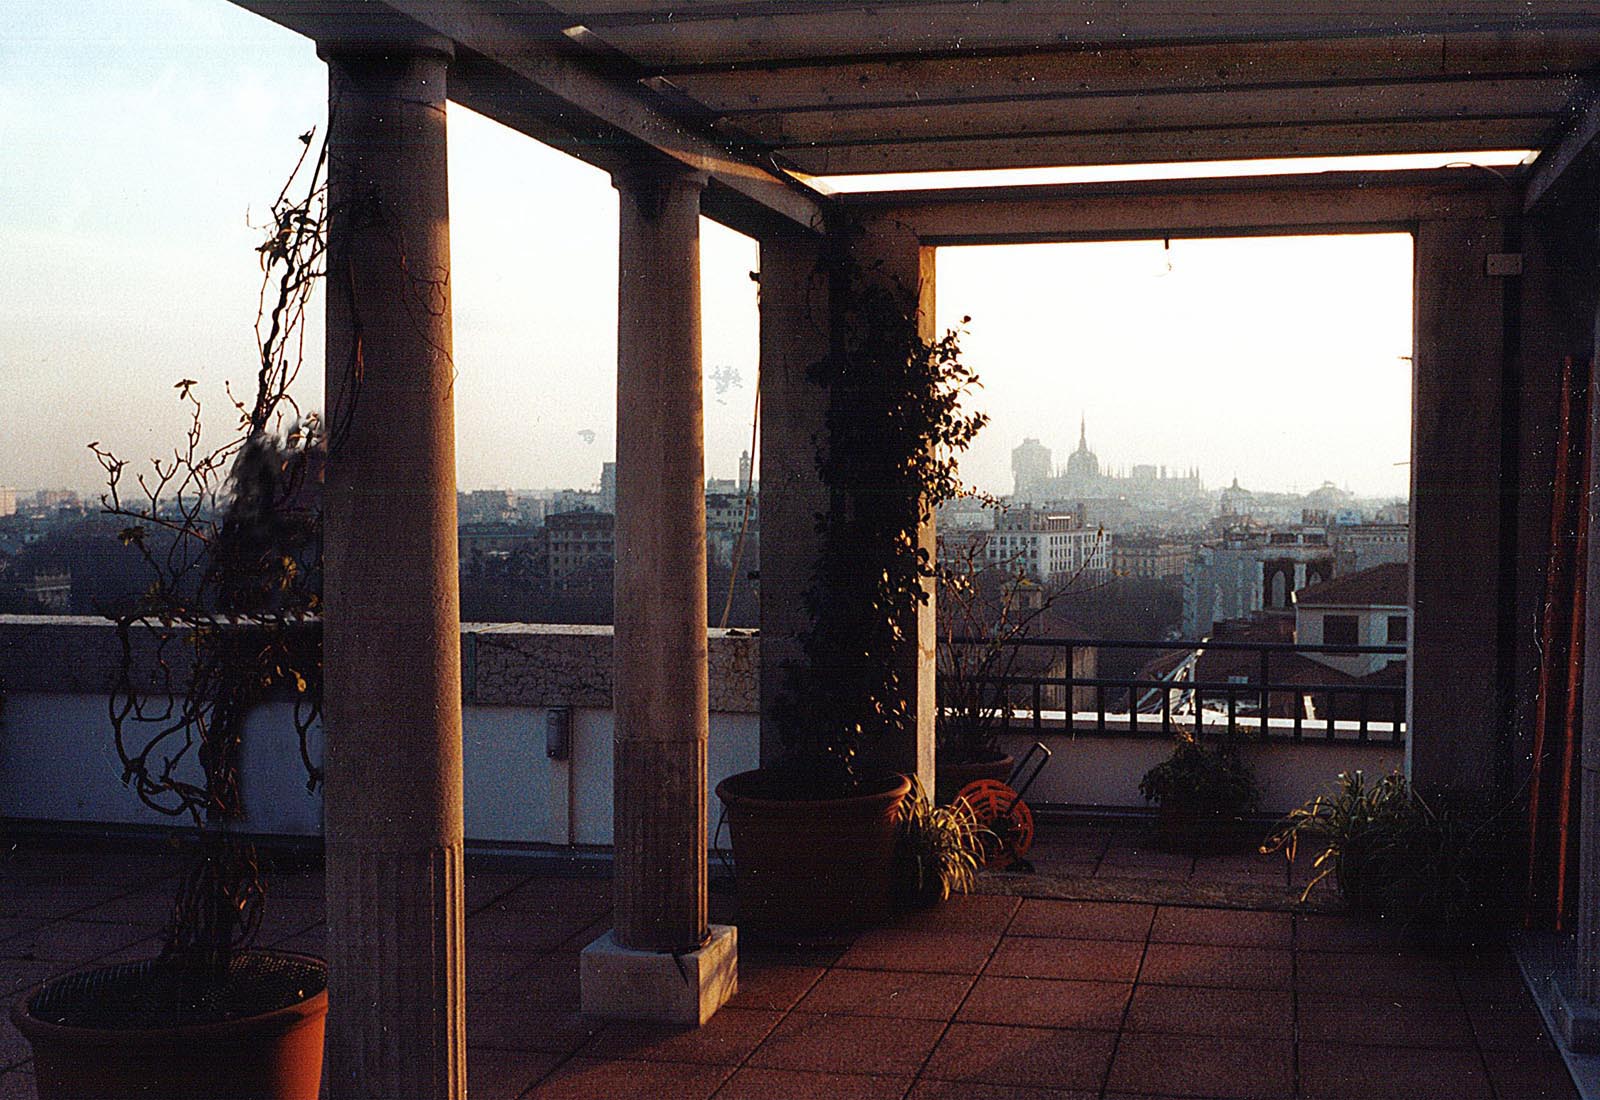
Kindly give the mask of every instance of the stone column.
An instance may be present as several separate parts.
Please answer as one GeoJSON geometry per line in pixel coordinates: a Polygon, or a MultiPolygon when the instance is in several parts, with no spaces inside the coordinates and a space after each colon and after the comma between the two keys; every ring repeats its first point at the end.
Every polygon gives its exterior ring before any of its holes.
{"type": "Polygon", "coordinates": [[[801,639],[812,621],[805,600],[821,553],[815,517],[828,508],[828,498],[817,469],[814,439],[824,430],[827,393],[808,379],[808,367],[826,355],[830,339],[828,279],[822,266],[820,237],[795,233],[766,237],[760,244],[761,523],[764,535],[761,557],[760,618],[761,763],[771,764],[783,755],[776,714],[791,669],[805,660],[801,639]]]}
{"type": "Polygon", "coordinates": [[[588,947],[581,961],[582,1008],[589,1014],[701,1024],[732,994],[735,962],[733,928],[707,928],[706,748],[709,713],[698,221],[704,173],[655,168],[618,174],[620,258],[619,279],[616,567],[615,572],[614,929],[588,947]]]}
{"type": "Polygon", "coordinates": [[[1502,281],[1486,274],[1487,255],[1502,250],[1503,226],[1495,218],[1422,221],[1416,232],[1411,522],[1412,629],[1408,667],[1408,766],[1412,781],[1425,790],[1490,791],[1501,746],[1506,639],[1501,636],[1499,608],[1502,586],[1513,580],[1502,575],[1502,401],[1504,294],[1502,281]]]}
{"type": "Polygon", "coordinates": [[[446,158],[446,76],[451,57],[448,42],[321,44],[330,69],[329,230],[326,357],[329,452],[325,485],[325,810],[330,972],[326,1081],[334,1098],[465,1096],[461,699],[446,158]]]}
{"type": "MultiPolygon", "coordinates": [[[[868,763],[888,769],[918,776],[927,791],[935,790],[936,655],[937,651],[936,594],[932,581],[926,582],[929,599],[912,613],[915,621],[905,626],[907,643],[900,657],[900,682],[916,722],[907,736],[896,743],[870,745],[868,763]]],[[[920,337],[930,341],[938,335],[935,317],[935,249],[924,246],[911,229],[890,217],[866,218],[852,242],[853,255],[862,276],[885,280],[909,308],[915,309],[920,337]]],[[[918,532],[918,546],[932,558],[936,555],[936,524],[930,519],[918,532]]]]}

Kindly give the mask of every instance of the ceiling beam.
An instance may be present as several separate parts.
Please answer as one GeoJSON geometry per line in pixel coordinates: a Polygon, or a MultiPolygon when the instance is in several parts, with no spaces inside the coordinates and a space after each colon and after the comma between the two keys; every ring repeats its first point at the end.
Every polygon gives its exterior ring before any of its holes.
{"type": "Polygon", "coordinates": [[[1538,148],[1549,126],[1548,118],[1472,118],[1431,121],[1381,120],[1323,125],[1286,124],[1230,128],[1121,131],[1051,135],[981,136],[969,139],[818,147],[794,146],[774,151],[801,172],[814,176],[1149,163],[1538,148]]]}
{"type": "Polygon", "coordinates": [[[718,69],[653,77],[649,82],[703,104],[712,113],[870,107],[957,101],[1234,89],[1410,80],[1558,75],[1600,66],[1600,27],[1592,30],[1523,34],[1452,34],[1233,44],[1169,45],[1099,49],[1055,48],[1002,55],[974,55],[829,65],[718,69]]]}
{"type": "Polygon", "coordinates": [[[903,192],[841,196],[842,205],[905,224],[927,246],[1114,239],[1408,230],[1420,221],[1442,218],[1507,216],[1520,209],[1520,182],[1465,169],[1380,173],[1332,173],[1298,176],[903,192]]]}
{"type": "Polygon", "coordinates": [[[1595,144],[1600,135],[1600,95],[1593,88],[1585,89],[1571,114],[1571,122],[1558,142],[1545,147],[1531,167],[1524,200],[1524,210],[1531,210],[1543,199],[1585,151],[1595,144]]]}
{"type": "Polygon", "coordinates": [[[675,66],[828,59],[913,58],[930,53],[1032,49],[1047,45],[1121,46],[1148,43],[1251,41],[1474,31],[1512,32],[1600,26],[1592,0],[1542,0],[1538,3],[1489,3],[1451,8],[1405,0],[1357,0],[1317,4],[1263,3],[1259,0],[1211,0],[1200,6],[1189,0],[1084,0],[1072,3],[1050,0],[889,0],[848,5],[732,5],[706,16],[680,4],[659,4],[643,10],[618,11],[612,3],[555,0],[549,3],[652,72],[675,66]]]}
{"type": "Polygon", "coordinates": [[[304,4],[281,0],[233,0],[240,5],[311,37],[373,39],[419,31],[443,36],[456,44],[458,61],[451,78],[452,99],[608,171],[651,158],[660,158],[710,173],[705,212],[743,232],[761,232],[775,219],[817,232],[823,221],[821,200],[810,191],[737,153],[726,140],[666,115],[648,102],[634,83],[603,74],[537,30],[549,22],[535,13],[537,28],[492,0],[387,0],[383,3],[325,2],[304,4]]]}
{"type": "Polygon", "coordinates": [[[1563,109],[1580,82],[1572,76],[1548,78],[1386,82],[1374,84],[1096,96],[1073,98],[988,101],[778,113],[736,114],[719,119],[718,126],[742,141],[778,146],[821,146],[948,139],[977,134],[1061,134],[1270,125],[1287,121],[1310,125],[1366,122],[1370,120],[1443,120],[1476,116],[1552,118],[1563,109]]]}

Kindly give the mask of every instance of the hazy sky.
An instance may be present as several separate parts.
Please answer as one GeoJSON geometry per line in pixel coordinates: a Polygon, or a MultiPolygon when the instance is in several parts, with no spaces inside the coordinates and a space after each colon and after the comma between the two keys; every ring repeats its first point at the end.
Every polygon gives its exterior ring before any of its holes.
{"type": "MultiPolygon", "coordinates": [[[[171,446],[182,426],[171,383],[192,376],[219,406],[223,379],[249,376],[258,275],[248,212],[266,208],[298,150],[295,134],[324,122],[326,74],[310,43],[222,0],[8,0],[0,54],[0,447],[0,485],[97,487],[99,471],[84,445],[95,439],[138,459],[171,446]]],[[[1390,236],[1088,245],[941,250],[937,283],[942,323],[970,314],[967,354],[983,375],[992,424],[969,460],[968,477],[993,490],[1010,489],[1009,452],[1025,435],[1038,436],[1063,459],[1075,444],[1080,410],[1103,462],[1199,465],[1208,483],[1307,489],[1328,478],[1366,493],[1405,493],[1409,430],[1410,238],[1390,236]]],[[[459,483],[465,488],[593,485],[614,446],[616,201],[607,176],[454,106],[449,116],[459,483]]],[[[702,222],[708,472],[731,477],[749,438],[757,359],[756,248],[750,239],[702,222]]],[[[314,333],[303,396],[320,404],[320,331],[314,333]]]]}

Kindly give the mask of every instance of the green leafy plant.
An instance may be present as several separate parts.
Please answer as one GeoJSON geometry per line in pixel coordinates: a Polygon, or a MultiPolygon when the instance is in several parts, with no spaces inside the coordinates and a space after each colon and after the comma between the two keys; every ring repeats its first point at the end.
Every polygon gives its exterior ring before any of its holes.
{"type": "Polygon", "coordinates": [[[912,791],[901,804],[895,856],[895,894],[902,908],[922,908],[944,901],[952,894],[971,892],[983,857],[983,844],[994,835],[979,824],[971,808],[962,800],[950,805],[933,805],[922,786],[914,777],[912,791]]]}
{"type": "Polygon", "coordinates": [[[1234,746],[1226,743],[1213,747],[1203,745],[1190,731],[1183,731],[1176,741],[1171,756],[1144,774],[1139,784],[1139,792],[1148,801],[1155,802],[1174,826],[1197,832],[1214,831],[1223,826],[1237,822],[1259,804],[1259,790],[1253,771],[1234,746]]]}
{"type": "Polygon", "coordinates": [[[1512,804],[1498,805],[1480,796],[1449,795],[1424,798],[1397,772],[1371,784],[1359,770],[1340,775],[1334,787],[1289,814],[1262,847],[1263,852],[1281,851],[1293,861],[1303,840],[1319,847],[1302,900],[1321,882],[1332,876],[1343,899],[1359,915],[1393,921],[1409,934],[1445,947],[1478,938],[1503,926],[1508,916],[1505,887],[1513,864],[1514,816],[1512,804]]]}
{"type": "Polygon", "coordinates": [[[828,356],[809,367],[809,379],[827,392],[825,427],[818,440],[817,468],[827,495],[828,508],[816,517],[821,541],[820,563],[806,598],[813,624],[802,641],[807,660],[792,671],[778,719],[786,753],[778,781],[796,797],[833,798],[858,790],[862,748],[914,723],[902,686],[900,666],[918,606],[928,603],[935,564],[929,549],[920,545],[920,531],[938,505],[960,492],[956,460],[987,420],[983,414],[963,411],[962,400],[979,384],[976,376],[961,360],[957,331],[929,341],[919,331],[917,293],[875,270],[862,270],[843,245],[829,262],[830,300],[836,305],[836,338],[828,356]]]}

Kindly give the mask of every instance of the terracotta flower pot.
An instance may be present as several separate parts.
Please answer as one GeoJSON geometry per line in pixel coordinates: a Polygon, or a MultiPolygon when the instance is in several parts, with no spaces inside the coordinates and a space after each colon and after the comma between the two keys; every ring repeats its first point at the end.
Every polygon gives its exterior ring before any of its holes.
{"type": "Polygon", "coordinates": [[[910,780],[900,774],[865,783],[861,794],[839,799],[806,800],[771,797],[769,774],[758,770],[730,776],[717,786],[717,794],[727,809],[733,850],[741,934],[774,941],[801,942],[825,940],[886,921],[891,913],[891,888],[898,808],[910,789],[910,780]]]}
{"type": "Polygon", "coordinates": [[[256,953],[261,957],[301,966],[320,977],[312,983],[317,990],[299,1002],[267,1012],[219,1022],[156,1028],[86,1027],[57,1024],[34,1015],[35,1007],[59,995],[67,984],[104,986],[148,972],[151,962],[105,967],[51,981],[13,1006],[12,1021],[32,1045],[39,1100],[188,1100],[317,1100],[322,1069],[324,1025],[327,1010],[326,967],[319,959],[286,953],[256,953]]]}

